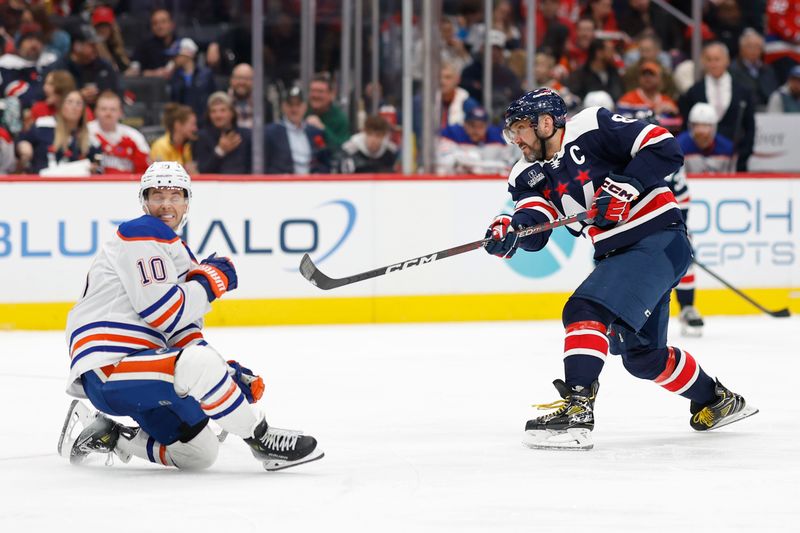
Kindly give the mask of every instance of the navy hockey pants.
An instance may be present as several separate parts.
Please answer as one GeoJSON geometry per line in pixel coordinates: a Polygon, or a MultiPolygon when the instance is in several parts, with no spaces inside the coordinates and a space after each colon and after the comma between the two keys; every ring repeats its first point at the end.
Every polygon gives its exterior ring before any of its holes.
{"type": "Polygon", "coordinates": [[[143,430],[161,444],[168,445],[178,441],[187,442],[193,438],[206,426],[208,419],[197,401],[191,397],[179,398],[170,379],[170,368],[174,369],[174,361],[181,349],[169,349],[147,350],[127,355],[109,375],[101,369],[84,373],[82,379],[84,390],[94,406],[102,412],[115,416],[127,416],[135,420],[143,430]],[[153,362],[154,357],[160,358],[153,362]]]}

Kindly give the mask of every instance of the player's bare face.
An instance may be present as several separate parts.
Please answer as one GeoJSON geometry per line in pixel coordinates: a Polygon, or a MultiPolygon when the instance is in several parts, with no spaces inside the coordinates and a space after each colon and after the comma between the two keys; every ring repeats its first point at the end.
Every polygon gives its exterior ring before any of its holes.
{"type": "Polygon", "coordinates": [[[158,218],[172,229],[176,231],[188,208],[188,203],[183,190],[179,188],[154,188],[147,191],[148,192],[146,203],[147,210],[150,215],[158,218]]]}
{"type": "Polygon", "coordinates": [[[558,149],[555,145],[555,125],[553,119],[550,115],[540,115],[535,127],[528,120],[521,121],[511,125],[507,130],[507,139],[509,139],[520,148],[526,160],[530,162],[549,159],[558,149]],[[544,153],[542,148],[544,142],[544,153]]]}
{"type": "Polygon", "coordinates": [[[514,123],[503,132],[507,141],[518,146],[522,152],[526,160],[531,162],[537,160],[541,151],[532,126],[529,120],[525,120],[514,123]]]}

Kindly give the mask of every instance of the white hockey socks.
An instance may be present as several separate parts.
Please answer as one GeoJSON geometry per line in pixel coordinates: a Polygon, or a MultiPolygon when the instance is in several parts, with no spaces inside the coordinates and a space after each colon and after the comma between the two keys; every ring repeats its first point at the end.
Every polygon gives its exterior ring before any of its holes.
{"type": "Polygon", "coordinates": [[[257,410],[248,403],[238,386],[228,374],[228,366],[222,356],[209,346],[194,345],[184,349],[175,366],[175,377],[174,386],[177,394],[182,397],[191,396],[199,402],[205,414],[228,432],[244,438],[252,437],[254,429],[263,418],[257,410]]]}
{"type": "Polygon", "coordinates": [[[211,429],[207,426],[196,436],[188,442],[184,443],[179,441],[167,446],[160,443],[141,429],[137,433],[131,440],[121,435],[114,451],[124,462],[128,462],[131,456],[135,456],[150,462],[165,466],[173,466],[181,469],[192,470],[197,470],[210,467],[217,459],[219,444],[218,439],[211,429]]]}

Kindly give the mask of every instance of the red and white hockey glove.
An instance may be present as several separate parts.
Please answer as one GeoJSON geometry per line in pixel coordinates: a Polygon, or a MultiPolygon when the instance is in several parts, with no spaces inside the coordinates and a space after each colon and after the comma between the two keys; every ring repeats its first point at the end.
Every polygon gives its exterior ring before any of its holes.
{"type": "Polygon", "coordinates": [[[229,367],[228,373],[237,384],[249,403],[254,403],[262,398],[265,388],[263,379],[248,368],[244,367],[235,360],[226,361],[229,367]]]}
{"type": "Polygon", "coordinates": [[[486,231],[485,238],[493,239],[485,244],[485,248],[488,253],[500,257],[508,259],[514,255],[518,246],[518,237],[513,226],[511,225],[512,217],[507,214],[502,214],[495,217],[486,231]]]}
{"type": "Polygon", "coordinates": [[[594,219],[594,225],[601,229],[608,229],[628,219],[630,212],[631,203],[644,191],[642,185],[634,178],[611,173],[605,180],[601,188],[596,191],[592,207],[598,211],[594,219]]]}
{"type": "Polygon", "coordinates": [[[203,287],[207,294],[209,303],[220,297],[225,293],[238,287],[238,279],[235,268],[231,260],[226,257],[217,257],[213,254],[196,265],[188,272],[186,277],[187,281],[192,280],[199,282],[203,287]]]}

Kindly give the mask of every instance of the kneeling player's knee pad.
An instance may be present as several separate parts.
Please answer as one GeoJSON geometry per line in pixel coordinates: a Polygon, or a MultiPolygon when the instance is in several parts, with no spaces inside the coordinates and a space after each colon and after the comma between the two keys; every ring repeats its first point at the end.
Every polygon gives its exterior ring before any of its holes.
{"type": "Polygon", "coordinates": [[[623,365],[630,374],[641,379],[651,380],[656,378],[664,369],[667,358],[668,350],[666,347],[658,349],[637,349],[627,350],[623,355],[623,365]]]}
{"type": "Polygon", "coordinates": [[[612,322],[614,318],[612,313],[600,304],[581,298],[571,297],[565,305],[562,314],[562,322],[565,328],[572,323],[587,321],[598,322],[607,326],[612,322]]]}
{"type": "Polygon", "coordinates": [[[196,470],[205,469],[213,465],[217,458],[219,447],[219,440],[212,430],[207,426],[188,442],[177,442],[170,445],[167,448],[170,458],[176,467],[187,470],[196,470]]]}
{"type": "Polygon", "coordinates": [[[226,362],[218,352],[209,346],[193,345],[182,351],[175,365],[174,380],[174,387],[177,394],[182,397],[191,396],[198,401],[227,377],[228,366],[226,362]]]}

